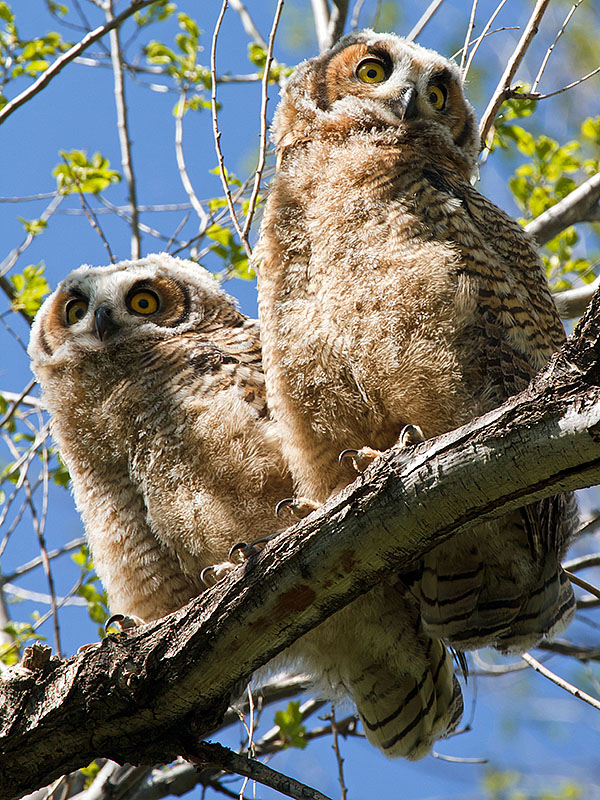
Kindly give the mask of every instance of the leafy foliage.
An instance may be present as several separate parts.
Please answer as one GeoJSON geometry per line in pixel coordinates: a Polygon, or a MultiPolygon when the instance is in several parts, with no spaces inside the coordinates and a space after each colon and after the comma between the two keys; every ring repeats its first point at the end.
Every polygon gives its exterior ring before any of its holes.
{"type": "Polygon", "coordinates": [[[286,711],[280,710],[275,713],[274,719],[275,723],[279,728],[279,737],[284,744],[284,748],[293,747],[304,749],[308,743],[305,737],[306,729],[302,722],[302,717],[299,709],[300,705],[298,701],[289,701],[286,711]]]}
{"type": "Polygon", "coordinates": [[[94,571],[94,567],[88,547],[84,545],[72,557],[73,561],[81,568],[80,584],[77,590],[77,595],[85,599],[89,616],[92,621],[98,625],[98,634],[101,639],[105,637],[104,624],[109,617],[110,613],[108,609],[106,593],[94,571]]]}
{"type": "Polygon", "coordinates": [[[41,305],[45,296],[50,292],[50,288],[44,276],[44,272],[45,268],[43,264],[25,266],[23,273],[11,275],[10,280],[15,290],[15,295],[10,306],[16,311],[24,311],[31,317],[33,317],[41,305]]]}
{"type": "Polygon", "coordinates": [[[97,194],[113,183],[121,181],[121,175],[117,171],[109,169],[111,163],[98,152],[93,155],[92,159],[88,160],[86,152],[78,150],[60,152],[64,163],[57,165],[51,173],[57,178],[57,186],[59,191],[64,194],[70,194],[76,192],[97,194]]]}

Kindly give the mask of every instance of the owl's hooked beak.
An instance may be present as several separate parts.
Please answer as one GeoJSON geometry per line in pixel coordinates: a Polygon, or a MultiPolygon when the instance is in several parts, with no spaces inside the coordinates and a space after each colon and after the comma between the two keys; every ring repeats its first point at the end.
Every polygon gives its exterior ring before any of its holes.
{"type": "Polygon", "coordinates": [[[112,314],[112,309],[106,305],[99,305],[94,314],[95,324],[95,330],[98,338],[102,341],[116,331],[119,325],[114,320],[112,314]]]}
{"type": "Polygon", "coordinates": [[[402,119],[407,120],[414,118],[417,114],[417,88],[411,83],[403,87],[399,97],[393,101],[393,108],[396,115],[402,119]]]}

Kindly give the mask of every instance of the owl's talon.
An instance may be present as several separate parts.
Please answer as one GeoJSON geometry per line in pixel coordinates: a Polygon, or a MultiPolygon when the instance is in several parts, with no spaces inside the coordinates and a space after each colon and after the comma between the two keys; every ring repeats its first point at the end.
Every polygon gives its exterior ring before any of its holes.
{"type": "Polygon", "coordinates": [[[285,498],[277,503],[275,507],[275,515],[280,519],[282,509],[287,508],[291,508],[294,502],[294,498],[285,498]]]}
{"type": "Polygon", "coordinates": [[[116,613],[111,615],[104,625],[104,629],[105,633],[109,634],[109,628],[113,625],[119,628],[121,633],[131,630],[144,624],[144,620],[134,615],[127,615],[120,613],[116,613]]]}
{"type": "Polygon", "coordinates": [[[399,441],[403,447],[410,447],[425,441],[425,437],[421,428],[417,425],[407,424],[402,430],[400,434],[399,441]]]}
{"type": "Polygon", "coordinates": [[[363,473],[370,464],[383,454],[382,452],[368,447],[364,447],[359,450],[355,449],[347,449],[341,452],[337,459],[341,464],[344,457],[351,457],[353,465],[357,472],[363,473]]]}
{"type": "Polygon", "coordinates": [[[342,465],[344,458],[350,457],[353,458],[357,456],[359,452],[358,450],[353,448],[349,448],[342,451],[338,456],[338,462],[342,465]]]}
{"type": "Polygon", "coordinates": [[[242,541],[237,543],[231,547],[228,554],[228,558],[230,561],[235,563],[236,558],[238,564],[244,563],[247,559],[247,553],[250,546],[248,543],[242,541]]]}
{"type": "MultiPolygon", "coordinates": [[[[275,513],[278,518],[282,517],[280,513],[285,507],[291,517],[298,521],[303,519],[320,506],[306,497],[296,497],[294,498],[287,498],[278,502],[275,508],[275,513]]],[[[262,538],[256,541],[264,541],[262,538]]],[[[264,540],[272,538],[271,536],[264,540]]],[[[273,533],[273,536],[278,535],[273,533]]]]}
{"type": "Polygon", "coordinates": [[[213,586],[218,582],[218,578],[214,566],[210,566],[205,568],[201,571],[200,576],[202,582],[207,588],[211,588],[213,586]]]}

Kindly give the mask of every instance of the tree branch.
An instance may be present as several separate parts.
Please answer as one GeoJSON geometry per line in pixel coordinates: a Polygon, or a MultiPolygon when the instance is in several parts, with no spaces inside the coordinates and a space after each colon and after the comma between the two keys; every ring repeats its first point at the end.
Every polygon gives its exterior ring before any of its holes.
{"type": "MultiPolygon", "coordinates": [[[[573,224],[588,221],[600,221],[600,173],[596,173],[561,200],[527,224],[526,229],[535,240],[541,246],[555,237],[563,230],[573,224]]],[[[568,293],[563,293],[557,297],[563,296],[568,293]]]]}
{"type": "Polygon", "coordinates": [[[512,55],[507,64],[504,72],[482,117],[480,125],[480,134],[482,143],[485,144],[496,115],[502,104],[508,96],[512,80],[536,32],[550,0],[538,0],[525,29],[512,55]]]}
{"type": "MultiPolygon", "coordinates": [[[[141,254],[141,243],[135,174],[134,174],[125,95],[125,86],[122,65],[121,49],[118,28],[114,27],[110,32],[110,40],[111,60],[114,78],[114,93],[117,115],[117,128],[119,136],[121,155],[121,163],[128,189],[128,196],[131,219],[131,259],[139,259],[141,254]]],[[[107,0],[105,8],[107,23],[114,21],[113,0],[107,0]]]]}
{"type": "Polygon", "coordinates": [[[91,45],[113,29],[118,27],[128,18],[156,0],[132,0],[131,5],[109,22],[89,32],[82,40],[56,59],[50,67],[42,73],[38,79],[19,95],[5,105],[0,112],[0,124],[19,108],[46,87],[50,82],[65,66],[76,58],[91,45]]]}
{"type": "Polygon", "coordinates": [[[252,672],[328,616],[459,531],[549,495],[592,485],[600,480],[600,297],[596,295],[574,334],[528,389],[477,420],[407,451],[393,447],[352,484],[310,516],[266,545],[262,552],[177,613],[121,636],[110,636],[96,646],[64,661],[54,659],[34,670],[17,667],[5,671],[0,686],[0,796],[10,799],[101,757],[144,764],[169,761],[182,752],[193,752],[198,740],[218,727],[232,698],[238,696],[252,672]]]}

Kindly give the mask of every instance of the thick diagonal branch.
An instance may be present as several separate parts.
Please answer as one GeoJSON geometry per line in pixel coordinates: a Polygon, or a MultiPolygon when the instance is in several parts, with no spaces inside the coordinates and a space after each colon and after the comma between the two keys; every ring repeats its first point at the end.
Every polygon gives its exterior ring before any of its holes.
{"type": "Polygon", "coordinates": [[[312,515],[267,545],[263,552],[185,608],[156,623],[139,628],[125,638],[110,637],[97,646],[65,661],[54,660],[34,670],[14,668],[12,678],[0,681],[0,797],[16,797],[98,757],[139,764],[167,761],[194,748],[196,741],[217,728],[228,705],[255,670],[312,627],[399,568],[405,566],[462,529],[554,493],[592,485],[600,480],[600,298],[596,297],[574,335],[526,391],[468,425],[406,451],[391,449],[354,483],[312,515]]]}

